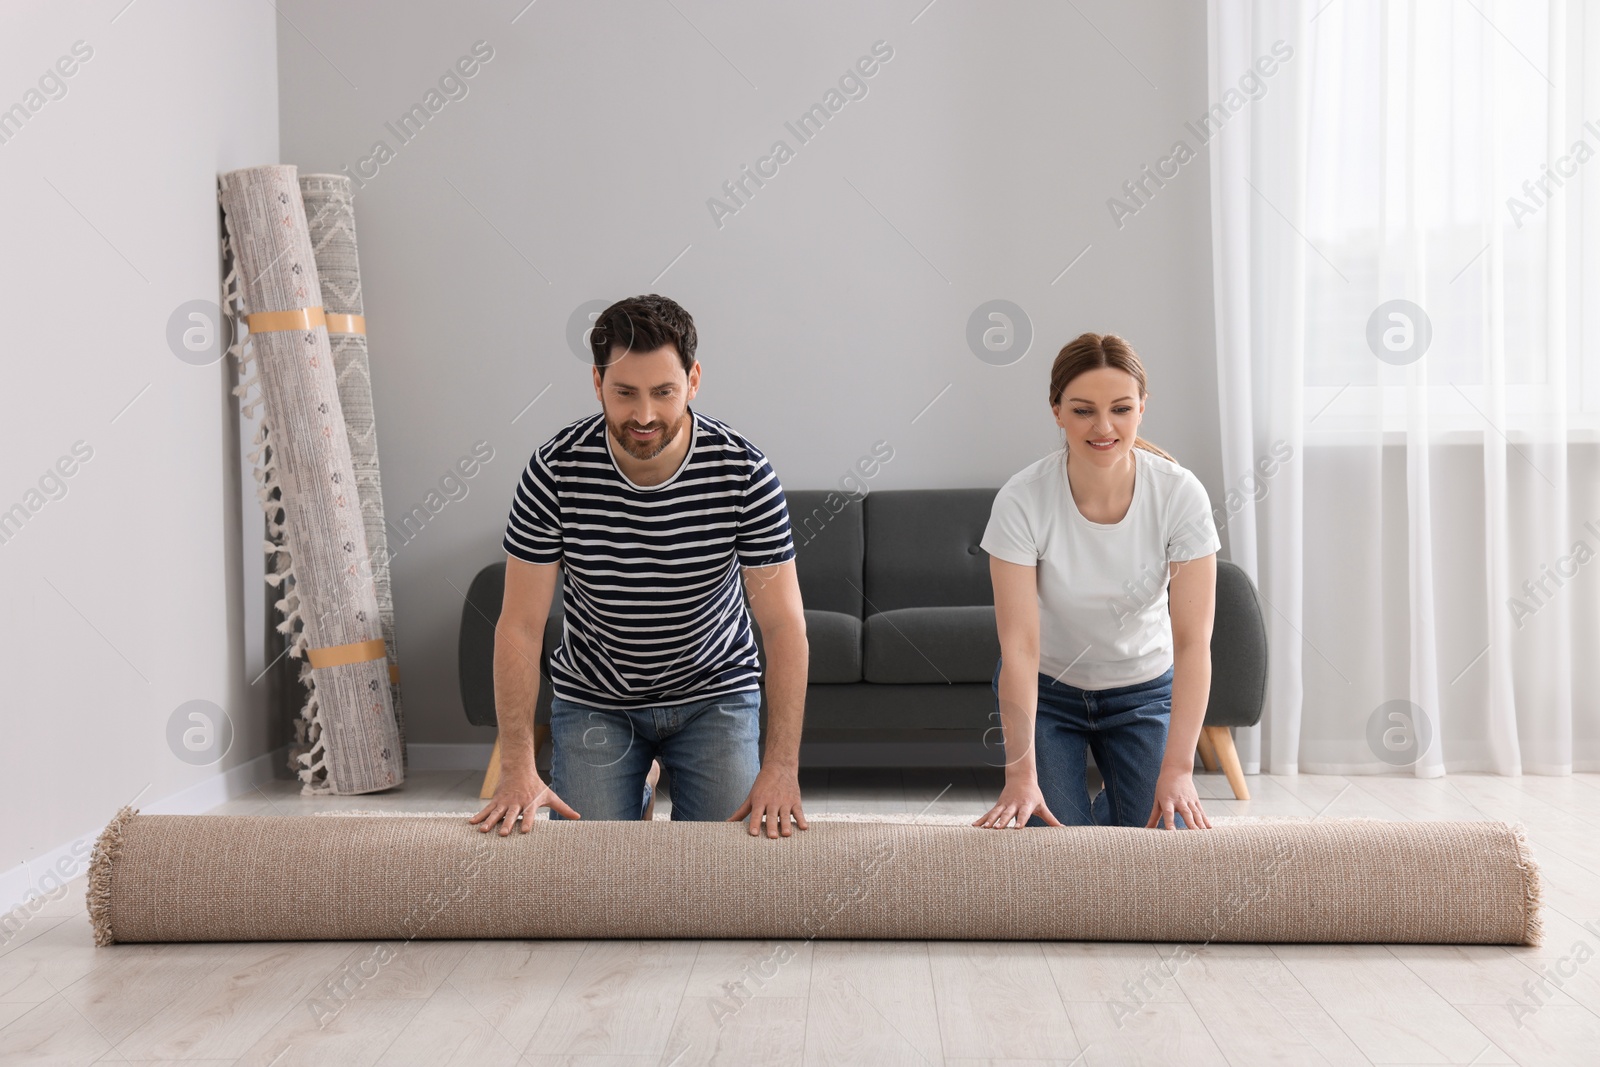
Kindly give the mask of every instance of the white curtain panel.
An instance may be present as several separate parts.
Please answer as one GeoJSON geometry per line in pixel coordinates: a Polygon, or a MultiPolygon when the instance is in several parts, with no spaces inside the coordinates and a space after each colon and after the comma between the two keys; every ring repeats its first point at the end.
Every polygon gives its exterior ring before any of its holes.
{"type": "Polygon", "coordinates": [[[1209,93],[1215,130],[1209,142],[1216,322],[1228,554],[1255,577],[1265,602],[1272,654],[1268,701],[1260,726],[1237,732],[1246,771],[1439,775],[1451,771],[1553,774],[1600,770],[1600,206],[1600,11],[1569,0],[1209,0],[1209,93]]]}

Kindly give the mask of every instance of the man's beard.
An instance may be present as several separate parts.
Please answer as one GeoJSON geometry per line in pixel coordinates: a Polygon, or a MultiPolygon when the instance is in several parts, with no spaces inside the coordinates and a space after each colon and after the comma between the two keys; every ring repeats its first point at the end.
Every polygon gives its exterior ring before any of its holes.
{"type": "Polygon", "coordinates": [[[607,422],[608,429],[615,441],[631,456],[640,460],[649,460],[658,455],[673,442],[689,416],[687,411],[677,421],[648,441],[635,440],[628,431],[631,427],[643,430],[664,426],[658,422],[645,427],[630,423],[612,422],[608,417],[607,422]]]}

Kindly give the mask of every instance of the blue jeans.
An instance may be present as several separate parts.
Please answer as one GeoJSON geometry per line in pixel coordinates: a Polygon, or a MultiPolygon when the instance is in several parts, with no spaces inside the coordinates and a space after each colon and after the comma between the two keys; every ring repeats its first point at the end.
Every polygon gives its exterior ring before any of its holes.
{"type": "MultiPolygon", "coordinates": [[[[1063,824],[1145,827],[1151,813],[1170,722],[1173,667],[1169,667],[1161,676],[1135,685],[1087,691],[1039,674],[1034,743],[1039,788],[1051,813],[1063,824]],[[1092,752],[1105,784],[1092,801],[1088,801],[1085,747],[1092,752]]],[[[1000,667],[998,663],[992,681],[998,711],[1000,667]]],[[[1036,813],[1028,819],[1027,826],[1045,826],[1036,813]]],[[[1174,812],[1174,827],[1185,827],[1182,816],[1174,812]]],[[[1016,754],[1008,748],[1008,761],[1016,754]]]]}
{"type": "MultiPolygon", "coordinates": [[[[747,798],[759,770],[759,690],[750,690],[684,704],[619,711],[600,709],[554,697],[551,715],[552,759],[551,788],[585,820],[640,820],[649,798],[646,781],[652,760],[659,759],[672,781],[672,820],[677,821],[721,821],[730,818],[747,798]]],[[[550,818],[562,818],[552,809],[550,818]]]]}

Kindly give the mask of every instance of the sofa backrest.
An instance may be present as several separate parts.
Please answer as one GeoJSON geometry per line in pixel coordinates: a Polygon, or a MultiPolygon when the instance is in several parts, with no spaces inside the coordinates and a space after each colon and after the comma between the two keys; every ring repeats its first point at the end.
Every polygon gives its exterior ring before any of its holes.
{"type": "Polygon", "coordinates": [[[863,614],[863,498],[832,490],[785,490],[791,529],[796,548],[796,571],[806,609],[844,613],[860,618],[863,614]]]}
{"type": "Polygon", "coordinates": [[[866,615],[903,608],[993,605],[988,556],[979,546],[998,488],[875,490],[865,500],[866,547],[864,568],[866,615]]]}

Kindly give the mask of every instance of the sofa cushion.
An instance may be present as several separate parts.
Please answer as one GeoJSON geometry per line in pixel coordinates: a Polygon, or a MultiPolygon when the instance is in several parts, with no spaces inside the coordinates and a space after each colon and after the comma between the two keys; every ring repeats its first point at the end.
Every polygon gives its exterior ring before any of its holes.
{"type": "MultiPolygon", "coordinates": [[[[809,649],[808,684],[839,684],[862,682],[862,624],[860,619],[850,614],[806,608],[804,612],[809,649]]],[[[752,616],[752,625],[762,662],[762,680],[764,685],[768,675],[769,665],[760,628],[752,616]]]]}
{"type": "Polygon", "coordinates": [[[905,608],[872,614],[865,619],[863,676],[867,682],[896,684],[919,683],[990,683],[999,658],[1000,651],[994,607],[981,605],[905,608]]]}
{"type": "Polygon", "coordinates": [[[989,558],[980,545],[998,489],[981,489],[875,490],[864,500],[866,536],[863,591],[867,604],[863,614],[918,607],[993,605],[989,558]]]}

